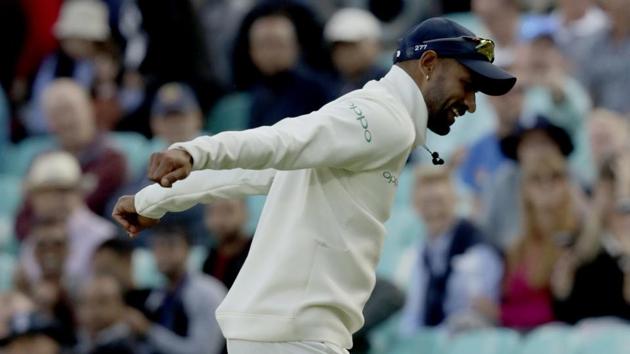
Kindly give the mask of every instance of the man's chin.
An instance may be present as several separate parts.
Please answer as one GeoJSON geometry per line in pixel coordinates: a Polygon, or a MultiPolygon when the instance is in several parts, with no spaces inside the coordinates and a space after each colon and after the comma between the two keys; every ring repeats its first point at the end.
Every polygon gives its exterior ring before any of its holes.
{"type": "Polygon", "coordinates": [[[450,131],[450,127],[448,126],[436,126],[438,127],[432,126],[428,126],[429,129],[436,134],[443,136],[447,135],[450,131]]]}

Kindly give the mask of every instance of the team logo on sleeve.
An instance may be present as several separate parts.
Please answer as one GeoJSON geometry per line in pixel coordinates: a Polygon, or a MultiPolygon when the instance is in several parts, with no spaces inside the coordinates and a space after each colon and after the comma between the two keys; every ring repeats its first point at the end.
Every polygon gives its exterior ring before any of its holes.
{"type": "Polygon", "coordinates": [[[360,125],[363,130],[363,135],[364,139],[367,143],[371,143],[372,139],[372,134],[370,130],[369,129],[369,124],[367,119],[359,107],[353,103],[350,103],[349,108],[355,114],[356,118],[360,125]]]}

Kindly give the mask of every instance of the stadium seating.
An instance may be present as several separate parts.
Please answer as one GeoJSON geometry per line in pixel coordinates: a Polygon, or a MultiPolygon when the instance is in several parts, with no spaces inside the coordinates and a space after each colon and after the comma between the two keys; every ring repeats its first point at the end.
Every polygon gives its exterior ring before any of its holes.
{"type": "Polygon", "coordinates": [[[476,353],[493,354],[500,354],[515,353],[518,348],[520,341],[520,337],[518,332],[508,329],[497,328],[495,329],[486,329],[474,330],[460,334],[448,339],[445,343],[444,349],[440,351],[445,354],[470,354],[473,347],[476,353]]]}
{"type": "Polygon", "coordinates": [[[6,215],[11,216],[15,214],[22,201],[23,194],[22,179],[14,175],[0,174],[0,196],[2,197],[2,201],[0,204],[0,215],[6,215]]]}
{"type": "Polygon", "coordinates": [[[528,334],[524,341],[518,354],[563,354],[568,353],[569,340],[573,329],[569,326],[559,324],[557,325],[549,325],[541,327],[528,334]]]}
{"type": "Polygon", "coordinates": [[[243,130],[248,128],[251,103],[251,96],[247,93],[234,93],[226,96],[219,100],[208,115],[206,122],[205,129],[211,133],[216,134],[225,131],[234,131],[243,130]]]}
{"type": "Polygon", "coordinates": [[[129,179],[134,180],[144,173],[150,156],[148,140],[142,135],[134,132],[112,132],[108,135],[114,146],[124,153],[127,160],[129,179]]]}
{"type": "Polygon", "coordinates": [[[27,172],[32,160],[38,155],[45,151],[50,150],[55,148],[55,144],[54,139],[49,136],[38,136],[28,138],[10,148],[7,149],[6,154],[3,151],[4,168],[3,173],[20,177],[24,176],[27,172]]]}

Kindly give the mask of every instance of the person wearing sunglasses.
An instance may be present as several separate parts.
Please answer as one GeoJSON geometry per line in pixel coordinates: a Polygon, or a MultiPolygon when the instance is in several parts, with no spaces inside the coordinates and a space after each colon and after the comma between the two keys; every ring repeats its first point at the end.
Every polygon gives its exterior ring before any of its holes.
{"type": "MultiPolygon", "coordinates": [[[[475,110],[476,91],[502,96],[512,88],[516,78],[493,64],[493,41],[477,37],[467,29],[448,19],[432,18],[421,23],[404,35],[394,56],[394,65],[385,76],[343,96],[310,114],[282,120],[274,125],[238,132],[226,132],[171,146],[170,150],[152,155],[148,176],[156,183],[131,196],[121,197],[112,215],[132,236],[155,223],[167,212],[181,211],[197,203],[266,193],[267,199],[248,256],[228,295],[217,311],[217,319],[226,338],[229,353],[346,353],[352,346],[352,334],[364,325],[362,310],[375,284],[375,271],[385,234],[384,222],[389,218],[400,173],[413,148],[424,146],[427,128],[440,135],[446,135],[458,116],[475,110]]],[[[431,153],[435,164],[444,163],[437,154],[431,153]]]]}

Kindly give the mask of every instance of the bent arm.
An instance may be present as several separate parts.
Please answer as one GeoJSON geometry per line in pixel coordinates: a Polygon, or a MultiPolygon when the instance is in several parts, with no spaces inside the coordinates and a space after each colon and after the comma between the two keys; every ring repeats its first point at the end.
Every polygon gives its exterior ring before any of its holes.
{"type": "Polygon", "coordinates": [[[193,157],[193,170],[210,169],[220,170],[234,168],[292,170],[323,167],[333,167],[354,170],[366,170],[378,167],[411,146],[415,133],[411,120],[397,109],[394,104],[386,99],[379,99],[360,97],[351,97],[335,101],[312,113],[298,117],[284,119],[272,126],[265,126],[249,130],[233,132],[224,132],[210,137],[204,136],[188,142],[174,144],[171,148],[185,149],[193,157]]]}
{"type": "Polygon", "coordinates": [[[239,198],[251,195],[264,195],[268,193],[276,173],[274,169],[254,170],[232,169],[234,170],[215,170],[193,171],[186,179],[178,181],[170,188],[164,188],[157,184],[150,185],[137,193],[134,198],[135,208],[138,214],[149,218],[158,219],[168,212],[177,212],[186,210],[199,203],[209,203],[218,199],[224,199],[239,198]]]}

